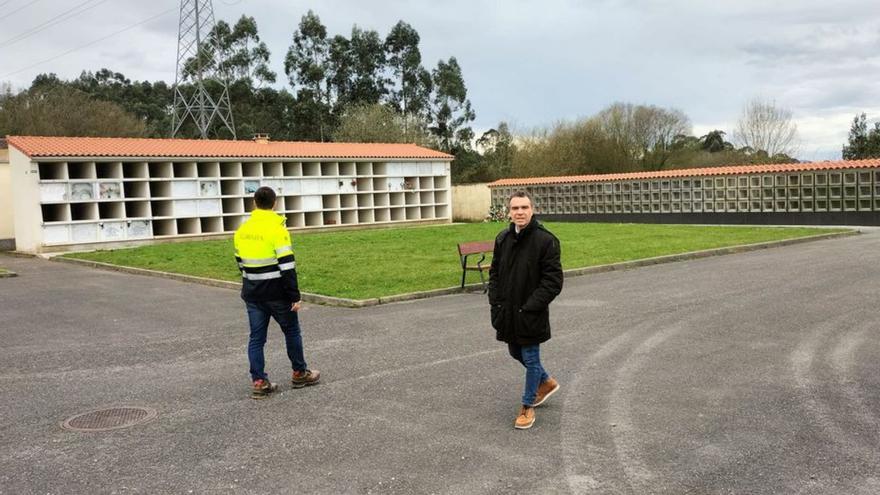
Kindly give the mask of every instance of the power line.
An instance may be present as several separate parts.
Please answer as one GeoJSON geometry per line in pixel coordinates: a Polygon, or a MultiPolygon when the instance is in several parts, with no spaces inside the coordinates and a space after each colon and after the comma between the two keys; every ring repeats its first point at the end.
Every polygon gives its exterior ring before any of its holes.
{"type": "Polygon", "coordinates": [[[7,0],[5,1],[1,3],[0,2],[0,7],[2,7],[11,2],[13,0],[7,0]]]}
{"type": "Polygon", "coordinates": [[[0,17],[0,20],[6,19],[8,17],[34,4],[42,0],[32,0],[32,1],[19,8],[9,12],[5,15],[2,17],[0,17]]]}
{"type": "Polygon", "coordinates": [[[99,0],[98,2],[83,8],[80,7],[97,0],[87,0],[60,14],[59,14],[43,23],[1,42],[0,47],[8,46],[16,43],[46,29],[85,12],[109,0],[99,0]]]}
{"type": "Polygon", "coordinates": [[[5,74],[0,77],[1,80],[20,73],[35,67],[62,57],[74,52],[88,47],[105,40],[158,18],[172,12],[177,10],[175,7],[161,12],[153,16],[114,32],[108,35],[85,44],[69,50],[16,71],[5,74]]]}

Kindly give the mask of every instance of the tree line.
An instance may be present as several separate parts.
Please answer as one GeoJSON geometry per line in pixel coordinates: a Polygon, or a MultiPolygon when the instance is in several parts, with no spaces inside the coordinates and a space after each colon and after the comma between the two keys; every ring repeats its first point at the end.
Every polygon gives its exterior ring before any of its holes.
{"type": "MultiPolygon", "coordinates": [[[[462,70],[454,55],[427,70],[422,61],[419,32],[402,20],[393,26],[385,36],[353,25],[350,35],[330,35],[315,12],[309,11],[298,24],[284,58],[286,87],[275,88],[279,76],[269,68],[271,52],[260,38],[254,18],[243,15],[233,26],[220,20],[203,43],[226,55],[223,60],[206,57],[185,62],[182,85],[191,84],[197,65],[226,74],[237,133],[243,139],[255,133],[269,133],[273,140],[359,142],[410,142],[455,154],[452,170],[455,183],[489,181],[497,178],[627,172],[754,163],[783,163],[797,161],[797,131],[791,112],[763,99],[748,102],[732,133],[717,129],[700,136],[693,135],[690,118],[678,109],[614,102],[593,116],[530,130],[511,129],[504,121],[477,137],[471,128],[476,115],[469,100],[462,70]]],[[[172,85],[162,81],[133,81],[107,68],[83,73],[74,80],[62,80],[53,74],[40,74],[25,91],[13,92],[8,85],[0,94],[0,134],[167,137],[171,128],[172,85]]],[[[855,117],[842,155],[846,159],[880,157],[880,122],[869,128],[865,113],[855,117]]],[[[181,137],[198,137],[193,125],[182,127],[181,137]]],[[[223,127],[214,128],[212,138],[231,138],[223,127]]]]}

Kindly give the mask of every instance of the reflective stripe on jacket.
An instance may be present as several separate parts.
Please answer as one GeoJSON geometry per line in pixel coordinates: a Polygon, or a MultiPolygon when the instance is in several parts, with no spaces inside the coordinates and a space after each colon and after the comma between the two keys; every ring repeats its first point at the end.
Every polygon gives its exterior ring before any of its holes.
{"type": "Polygon", "coordinates": [[[247,301],[283,300],[293,302],[299,301],[301,296],[298,287],[295,260],[288,231],[285,225],[285,218],[270,210],[256,209],[251,213],[251,217],[238,228],[234,236],[235,256],[242,275],[242,286],[241,297],[247,301]]]}

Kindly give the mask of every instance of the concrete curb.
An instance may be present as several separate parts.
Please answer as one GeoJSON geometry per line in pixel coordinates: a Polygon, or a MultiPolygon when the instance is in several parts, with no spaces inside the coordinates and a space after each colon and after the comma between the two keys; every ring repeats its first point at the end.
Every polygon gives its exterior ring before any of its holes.
{"type": "MultiPolygon", "coordinates": [[[[858,230],[844,232],[824,234],[797,238],[683,253],[576,269],[564,270],[565,276],[577,276],[638,268],[652,265],[704,258],[714,256],[733,254],[816,241],[859,235],[858,230]]],[[[482,290],[481,284],[467,284],[465,288],[453,287],[360,300],[342,298],[306,293],[301,293],[304,302],[333,306],[353,308],[360,308],[372,306],[482,290]]],[[[50,260],[139,275],[152,276],[228,289],[240,290],[240,283],[138,268],[128,267],[93,261],[53,256],[50,260]]]]}

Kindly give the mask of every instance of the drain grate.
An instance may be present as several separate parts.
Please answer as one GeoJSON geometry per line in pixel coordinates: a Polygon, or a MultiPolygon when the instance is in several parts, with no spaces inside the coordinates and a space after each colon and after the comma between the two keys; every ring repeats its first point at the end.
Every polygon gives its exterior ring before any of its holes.
{"type": "Polygon", "coordinates": [[[151,421],[157,417],[157,412],[152,409],[140,407],[113,407],[82,413],[67,419],[60,425],[65,429],[76,431],[104,431],[130,427],[151,421]]]}

